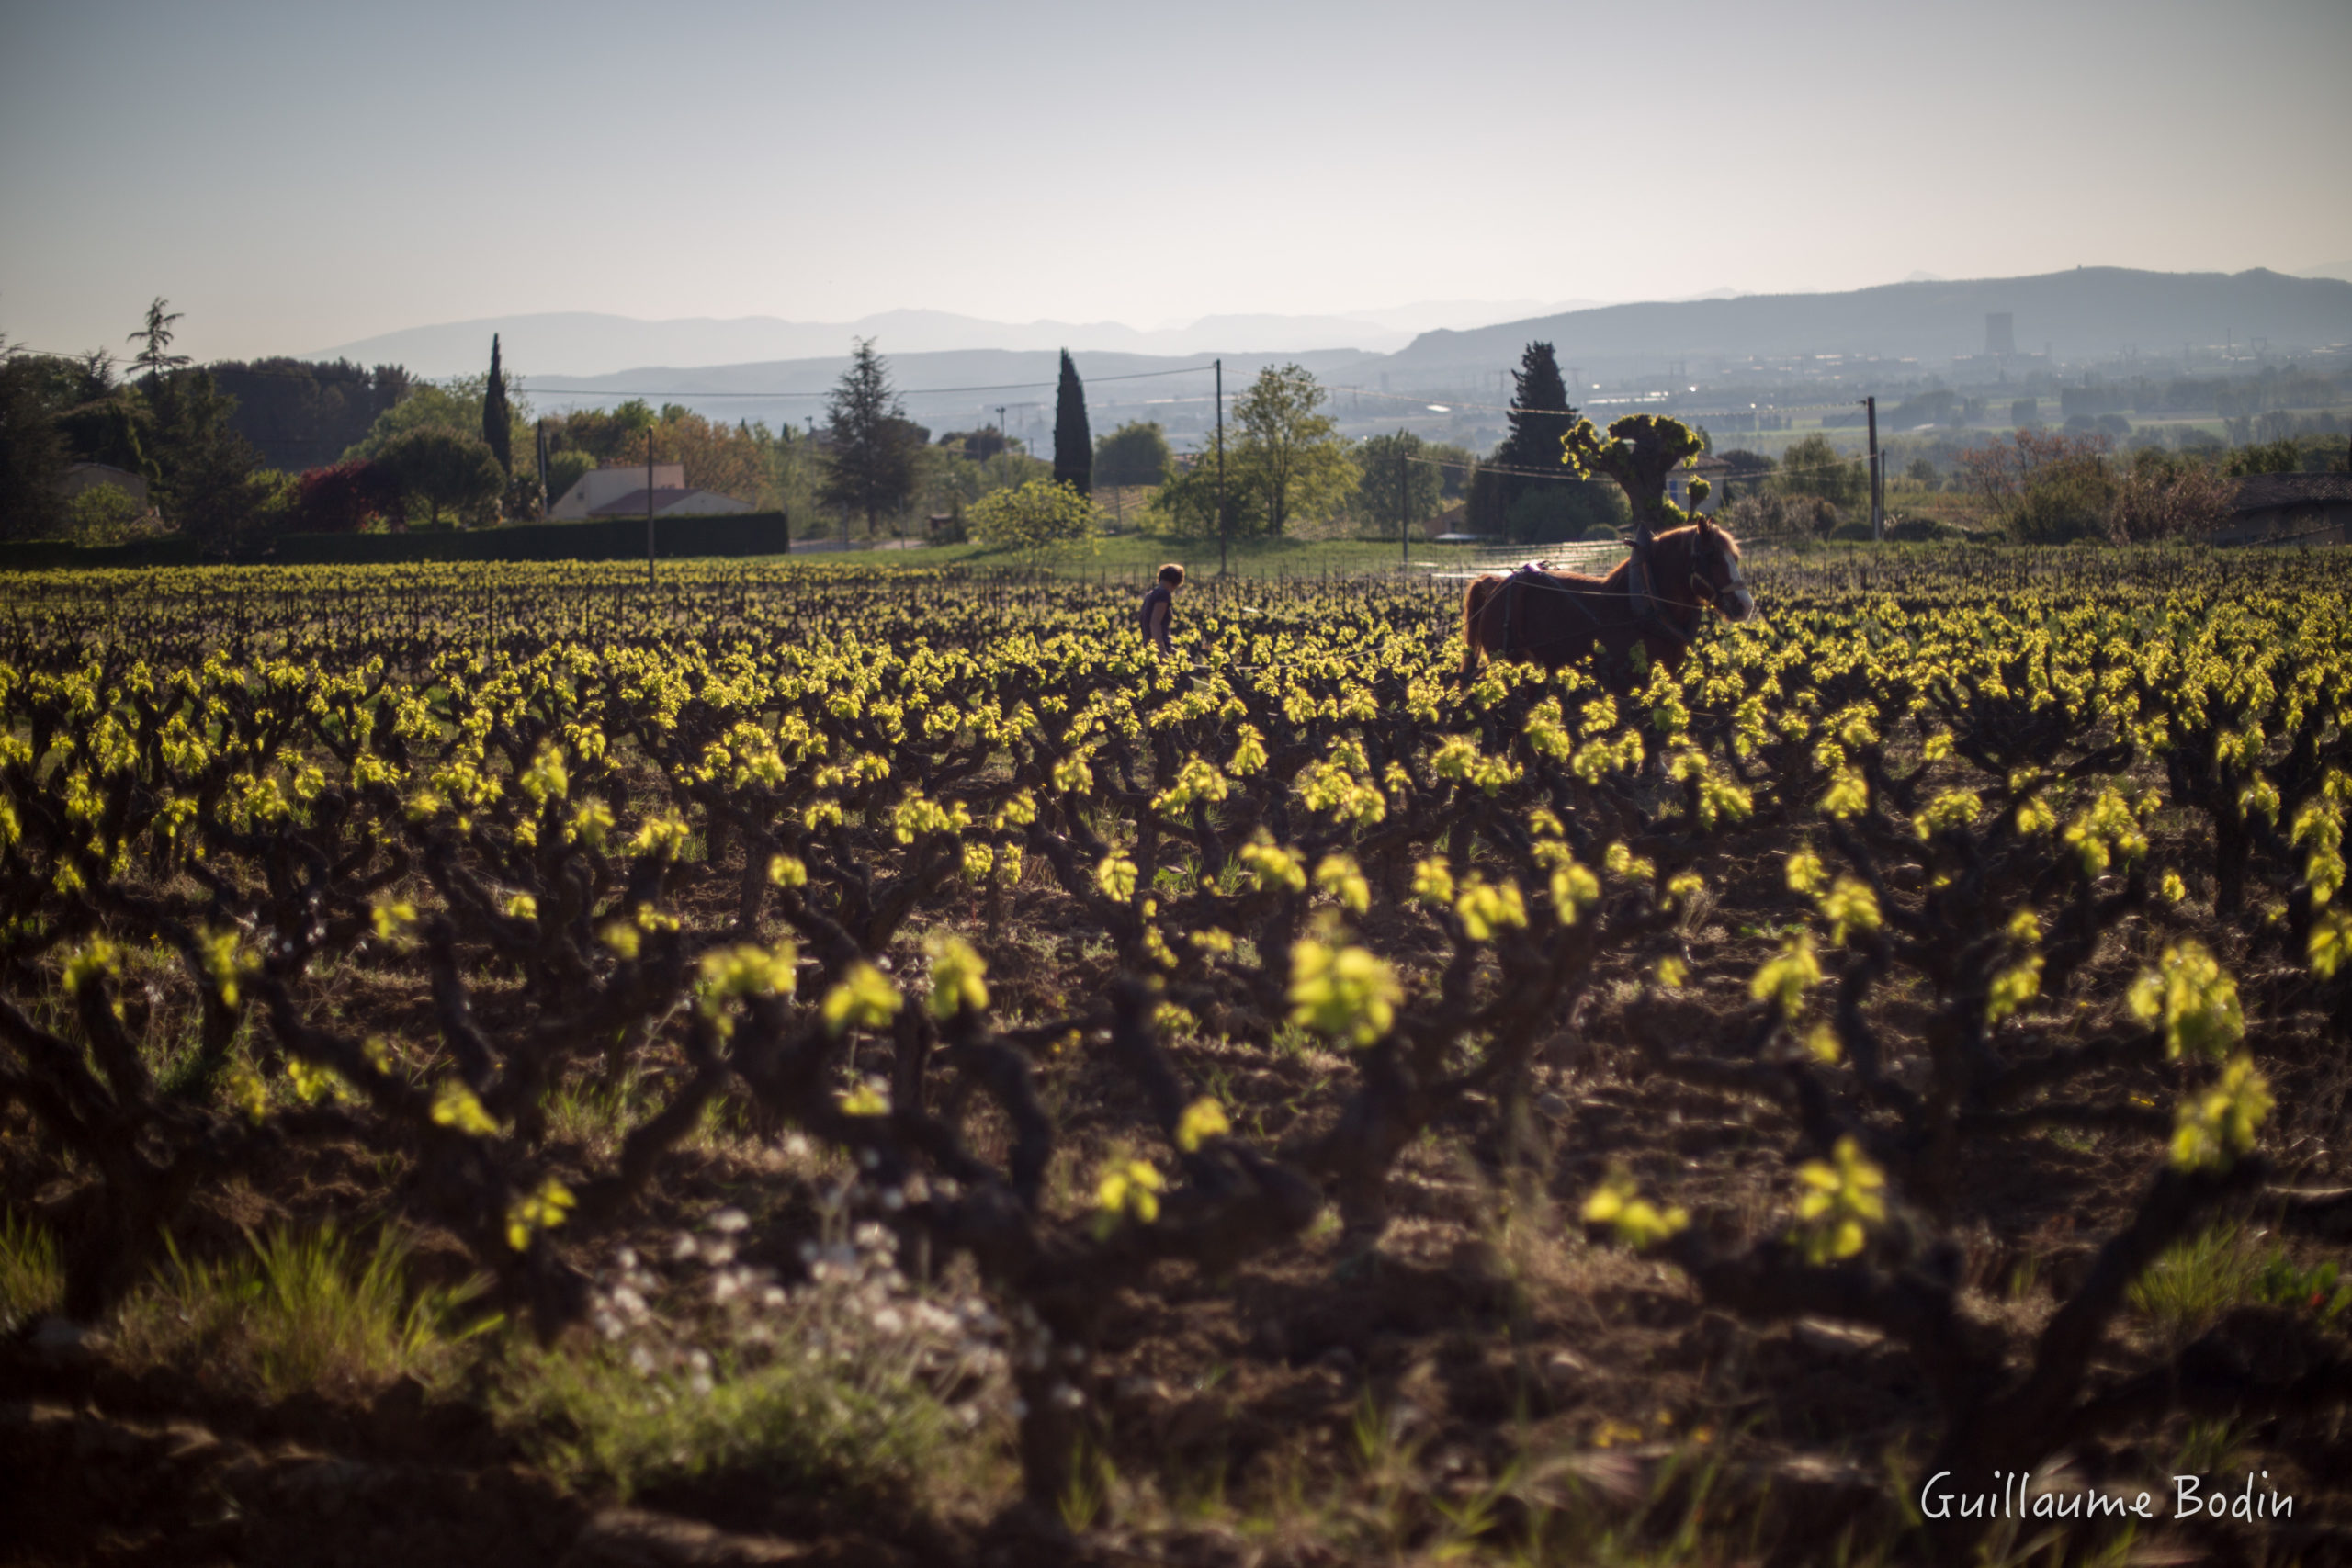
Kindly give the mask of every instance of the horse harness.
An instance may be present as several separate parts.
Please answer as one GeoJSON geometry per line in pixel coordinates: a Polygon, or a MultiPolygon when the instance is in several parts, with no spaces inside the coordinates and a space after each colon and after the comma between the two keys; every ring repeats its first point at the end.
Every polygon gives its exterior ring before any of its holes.
{"type": "MultiPolygon", "coordinates": [[[[1596,634],[1603,628],[1600,616],[1584,602],[1594,591],[1572,587],[1553,576],[1541,561],[1532,561],[1513,570],[1505,580],[1502,588],[1503,621],[1500,655],[1508,659],[1515,653],[1515,610],[1521,587],[1555,591],[1568,595],[1569,603],[1586,618],[1596,634]]],[[[1643,594],[1649,607],[1634,617],[1633,624],[1638,632],[1663,634],[1688,647],[1694,641],[1695,633],[1685,633],[1666,619],[1655,591],[1643,594]]],[[[1646,541],[1632,541],[1637,553],[1645,547],[1646,541]]],[[[1710,606],[1715,595],[1711,591],[1702,597],[1710,606]]],[[[1694,570],[1691,577],[1695,582],[1700,575],[1694,570]]]]}

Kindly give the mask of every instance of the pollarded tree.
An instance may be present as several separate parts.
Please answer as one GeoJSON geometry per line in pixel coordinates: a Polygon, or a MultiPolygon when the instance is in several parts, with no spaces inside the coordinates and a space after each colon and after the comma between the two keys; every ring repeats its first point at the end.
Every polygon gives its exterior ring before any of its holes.
{"type": "Polygon", "coordinates": [[[1083,387],[1069,351],[1061,352],[1055,431],[1054,479],[1058,483],[1069,485],[1081,496],[1091,494],[1093,448],[1085,405],[1083,387]]]}
{"type": "Polygon", "coordinates": [[[503,368],[499,336],[494,333],[492,359],[483,397],[481,426],[483,439],[503,473],[512,474],[512,418],[503,368]]]}
{"type": "Polygon", "coordinates": [[[828,397],[828,431],[831,444],[826,454],[826,474],[819,493],[824,503],[865,515],[870,534],[876,530],[883,514],[902,506],[911,493],[916,475],[914,448],[927,439],[905,416],[902,403],[890,384],[887,364],[874,350],[872,338],[857,339],[852,363],[828,397]]]}
{"type": "MultiPolygon", "coordinates": [[[[1605,436],[1587,420],[1578,418],[1562,438],[1563,461],[1581,477],[1612,479],[1622,489],[1632,510],[1636,529],[1662,530],[1690,519],[1665,498],[1668,475],[1703,452],[1703,441],[1690,427],[1666,416],[1640,414],[1621,417],[1609,426],[1605,436]]],[[[1694,508],[1706,493],[1705,481],[1694,479],[1689,488],[1694,508]]]]}
{"type": "Polygon", "coordinates": [[[1250,389],[1237,400],[1234,415],[1239,434],[1229,448],[1229,485],[1255,491],[1262,506],[1266,532],[1279,536],[1295,516],[1320,516],[1338,506],[1355,486],[1355,467],[1339,434],[1334,418],[1319,412],[1328,396],[1308,370],[1293,364],[1261,369],[1250,389]]]}
{"type": "Polygon", "coordinates": [[[1442,469],[1425,458],[1426,443],[1419,436],[1402,429],[1393,434],[1373,436],[1362,444],[1357,455],[1361,474],[1356,496],[1365,516],[1385,525],[1393,523],[1402,531],[1433,514],[1442,503],[1442,469]]]}

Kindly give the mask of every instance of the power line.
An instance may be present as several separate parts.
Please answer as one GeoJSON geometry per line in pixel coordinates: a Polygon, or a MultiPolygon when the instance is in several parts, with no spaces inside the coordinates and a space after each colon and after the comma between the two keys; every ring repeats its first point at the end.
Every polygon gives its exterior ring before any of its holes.
{"type": "MultiPolygon", "coordinates": [[[[677,389],[644,389],[574,387],[540,388],[548,396],[569,393],[595,396],[800,399],[831,397],[831,389],[812,391],[677,389]]],[[[316,381],[319,369],[332,371],[338,365],[350,365],[371,378],[374,372],[349,361],[302,362],[317,368],[303,370],[267,368],[233,362],[214,362],[232,375],[316,381]]],[[[1027,382],[940,388],[899,388],[900,396],[927,396],[1051,388],[1059,384],[1054,379],[1027,382]]],[[[1087,385],[1212,372],[1213,366],[1197,366],[1155,371],[1086,377],[1087,385]]],[[[87,354],[51,351],[12,344],[0,351],[9,355],[28,355],[80,362],[90,358],[87,354]]],[[[530,390],[529,383],[511,375],[506,378],[511,389],[530,390]]],[[[411,374],[409,378],[413,385],[435,384],[435,378],[411,374]]],[[[214,365],[195,367],[213,371],[214,365]]]]}
{"type": "MultiPolygon", "coordinates": [[[[830,398],[832,390],[812,391],[710,390],[686,389],[646,390],[596,388],[541,388],[542,396],[571,394],[634,397],[728,397],[785,399],[830,398]]],[[[943,388],[903,388],[896,389],[900,397],[919,397],[1048,388],[1057,386],[1057,380],[1041,380],[1030,382],[943,388]]],[[[1191,367],[1167,370],[1086,378],[1086,385],[1209,372],[1212,367],[1191,367]]]]}
{"type": "MultiPolygon", "coordinates": [[[[1616,483],[1608,476],[1583,476],[1476,460],[1437,458],[1407,456],[1404,461],[1474,472],[1489,472],[1567,482],[1616,483]]],[[[1799,468],[1783,468],[1721,474],[1709,481],[1728,484],[1752,484],[1786,476],[1837,472],[1860,466],[1861,459],[1858,458],[1846,462],[1799,468]]]]}

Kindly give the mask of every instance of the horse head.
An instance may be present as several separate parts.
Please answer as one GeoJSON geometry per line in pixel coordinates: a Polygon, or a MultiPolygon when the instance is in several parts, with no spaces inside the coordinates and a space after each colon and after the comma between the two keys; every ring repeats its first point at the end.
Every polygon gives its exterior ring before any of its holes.
{"type": "Polygon", "coordinates": [[[1742,571],[1738,542],[1703,515],[1700,520],[1690,547],[1690,588],[1696,598],[1713,607],[1728,621],[1745,622],[1757,615],[1757,604],[1742,571]]]}

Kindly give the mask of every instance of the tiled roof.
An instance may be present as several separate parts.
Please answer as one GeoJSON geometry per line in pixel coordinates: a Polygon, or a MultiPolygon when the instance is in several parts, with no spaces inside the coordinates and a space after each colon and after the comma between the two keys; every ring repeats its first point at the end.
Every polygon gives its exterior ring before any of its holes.
{"type": "MultiPolygon", "coordinates": [[[[623,516],[642,515],[647,510],[648,493],[644,488],[639,488],[592,510],[591,516],[623,516]]],[[[661,487],[652,491],[652,507],[657,513],[680,501],[700,492],[693,488],[661,487]]]]}
{"type": "Polygon", "coordinates": [[[2240,513],[2284,508],[2352,504],[2352,473],[2294,473],[2248,476],[2239,479],[2233,513],[2240,513]]]}

